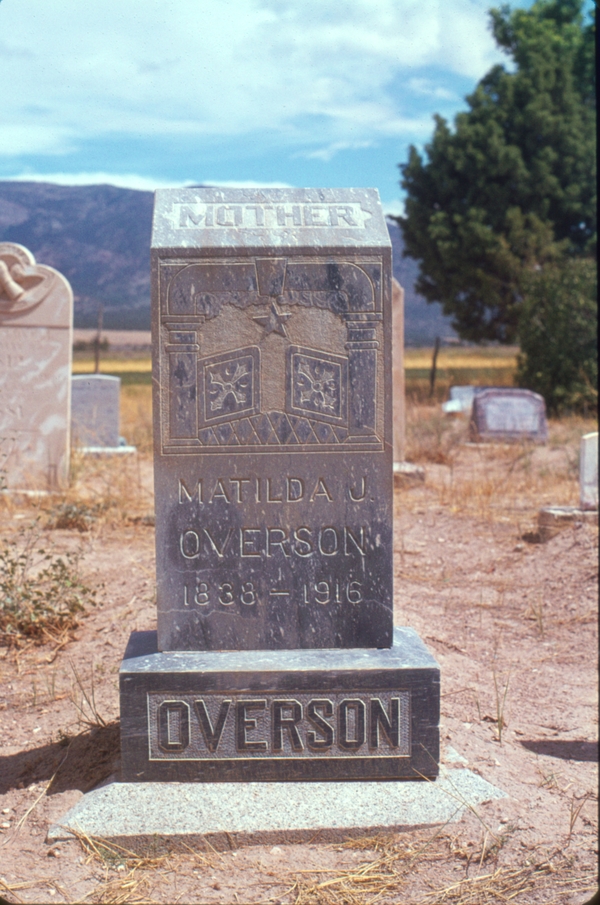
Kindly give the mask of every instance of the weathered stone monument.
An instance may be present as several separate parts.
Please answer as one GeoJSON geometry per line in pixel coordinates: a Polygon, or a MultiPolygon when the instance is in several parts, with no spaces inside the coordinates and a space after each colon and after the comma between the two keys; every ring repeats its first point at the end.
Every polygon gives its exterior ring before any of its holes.
{"type": "Polygon", "coordinates": [[[57,489],[67,478],[69,465],[70,379],[72,348],[73,297],[68,281],[53,268],[36,264],[33,256],[25,247],[11,243],[0,243],[0,486],[9,490],[42,491],[57,489]]]}
{"type": "Polygon", "coordinates": [[[103,374],[82,374],[71,377],[71,411],[72,441],[74,445],[83,448],[107,447],[119,447],[120,427],[120,378],[103,374]]]}
{"type": "Polygon", "coordinates": [[[476,441],[498,442],[526,440],[544,444],[547,439],[547,426],[545,401],[540,394],[524,389],[502,388],[488,388],[474,394],[472,404],[470,427],[471,438],[476,441]]]}
{"type": "Polygon", "coordinates": [[[437,776],[439,755],[439,667],[413,630],[393,628],[393,555],[391,281],[391,244],[375,190],[226,190],[202,188],[156,192],[152,241],[154,422],[158,632],[133,633],[121,669],[122,774],[124,780],[219,781],[419,778],[437,776]]]}

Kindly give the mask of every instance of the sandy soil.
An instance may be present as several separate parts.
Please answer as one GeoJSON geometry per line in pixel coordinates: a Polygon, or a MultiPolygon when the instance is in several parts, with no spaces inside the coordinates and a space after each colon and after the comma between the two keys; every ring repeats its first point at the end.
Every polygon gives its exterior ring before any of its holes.
{"type": "MultiPolygon", "coordinates": [[[[0,894],[9,902],[109,902],[434,903],[528,903],[578,905],[588,901],[597,888],[598,832],[597,526],[575,523],[545,545],[524,542],[541,504],[577,502],[577,433],[555,425],[547,448],[447,446],[430,454],[425,485],[396,488],[395,570],[397,622],[415,627],[438,660],[442,670],[442,745],[449,766],[464,758],[470,768],[507,793],[508,798],[486,803],[447,827],[327,845],[252,846],[218,853],[207,845],[192,852],[145,858],[93,847],[83,839],[47,846],[45,830],[88,790],[119,769],[117,672],[130,630],[154,628],[154,564],[150,459],[143,454],[136,463],[82,463],[68,500],[104,500],[106,507],[92,518],[87,531],[53,528],[42,532],[46,549],[80,551],[84,578],[97,589],[97,606],[90,609],[66,644],[0,648],[0,894]]],[[[0,508],[0,538],[7,540],[52,520],[57,503],[12,500],[0,508]]]]}

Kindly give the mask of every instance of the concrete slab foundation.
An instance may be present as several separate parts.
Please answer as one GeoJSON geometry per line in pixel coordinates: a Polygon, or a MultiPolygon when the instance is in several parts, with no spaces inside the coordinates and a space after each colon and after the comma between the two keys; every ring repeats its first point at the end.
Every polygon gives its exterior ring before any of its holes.
{"type": "Polygon", "coordinates": [[[401,782],[195,783],[131,783],[113,782],[88,793],[56,824],[50,827],[46,841],[50,843],[71,837],[71,831],[113,840],[131,850],[178,848],[178,844],[199,842],[206,838],[214,848],[227,849],[244,844],[270,844],[312,841],[333,841],[374,831],[398,831],[436,825],[458,820],[466,808],[475,807],[485,801],[506,797],[505,793],[468,769],[456,768],[446,769],[436,781],[401,782]]]}

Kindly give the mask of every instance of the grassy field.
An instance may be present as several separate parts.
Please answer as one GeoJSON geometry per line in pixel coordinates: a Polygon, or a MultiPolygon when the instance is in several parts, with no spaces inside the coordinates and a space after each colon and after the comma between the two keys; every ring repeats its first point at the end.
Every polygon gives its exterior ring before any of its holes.
{"type": "MultiPolygon", "coordinates": [[[[514,346],[501,347],[456,347],[442,348],[438,355],[434,399],[439,402],[446,398],[451,385],[473,384],[478,385],[513,386],[517,362],[518,348],[514,346]]],[[[149,356],[121,356],[110,351],[100,362],[100,373],[110,374],[121,378],[123,386],[140,385],[151,385],[151,361],[149,356]]],[[[416,401],[426,399],[429,394],[433,348],[410,348],[405,350],[406,395],[416,401]]],[[[94,372],[94,357],[88,352],[75,354],[73,364],[73,373],[80,374],[94,372]]]]}
{"type": "MultiPolygon", "coordinates": [[[[100,359],[100,373],[120,377],[123,386],[151,384],[151,360],[149,356],[120,358],[112,355],[110,357],[100,359]]],[[[80,354],[75,354],[71,371],[75,374],[94,373],[94,359],[88,352],[84,355],[80,354]]]]}
{"type": "MultiPolygon", "coordinates": [[[[440,402],[447,398],[449,387],[453,385],[474,385],[513,386],[517,364],[518,346],[506,346],[504,347],[449,347],[440,349],[437,360],[434,400],[440,402]]],[[[417,402],[428,398],[430,391],[430,377],[433,354],[433,348],[410,348],[405,350],[405,376],[407,397],[417,402]]]]}
{"type": "MultiPolygon", "coordinates": [[[[449,387],[453,385],[478,385],[513,386],[517,362],[518,347],[455,347],[443,348],[439,351],[434,392],[430,398],[430,376],[433,352],[432,348],[405,349],[405,374],[407,403],[418,406],[424,403],[439,404],[448,397],[449,387]]],[[[120,377],[123,391],[121,398],[121,431],[128,441],[143,450],[150,451],[152,447],[151,426],[151,358],[146,354],[122,354],[110,352],[100,359],[100,372],[120,377]]],[[[73,374],[94,373],[94,359],[90,352],[74,354],[73,374]]],[[[408,412],[408,423],[412,419],[408,412]]]]}

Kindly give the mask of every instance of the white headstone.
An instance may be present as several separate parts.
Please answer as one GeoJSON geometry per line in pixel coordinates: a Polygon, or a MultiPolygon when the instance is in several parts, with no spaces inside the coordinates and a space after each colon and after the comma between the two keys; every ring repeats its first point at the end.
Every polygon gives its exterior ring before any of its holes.
{"type": "Polygon", "coordinates": [[[119,446],[120,398],[120,378],[102,374],[87,374],[72,376],[71,428],[73,444],[80,447],[115,447],[119,446]]]}
{"type": "Polygon", "coordinates": [[[598,509],[598,431],[584,435],[581,439],[580,454],[580,505],[582,510],[593,510],[598,509]]]}
{"type": "Polygon", "coordinates": [[[450,399],[446,402],[442,404],[442,410],[446,413],[459,413],[470,414],[473,400],[476,390],[476,386],[452,386],[450,389],[450,399]]]}
{"type": "Polygon", "coordinates": [[[12,243],[0,243],[0,487],[11,490],[49,490],[57,488],[68,479],[69,449],[73,298],[69,282],[53,268],[36,264],[33,255],[25,247],[12,243]]]}

